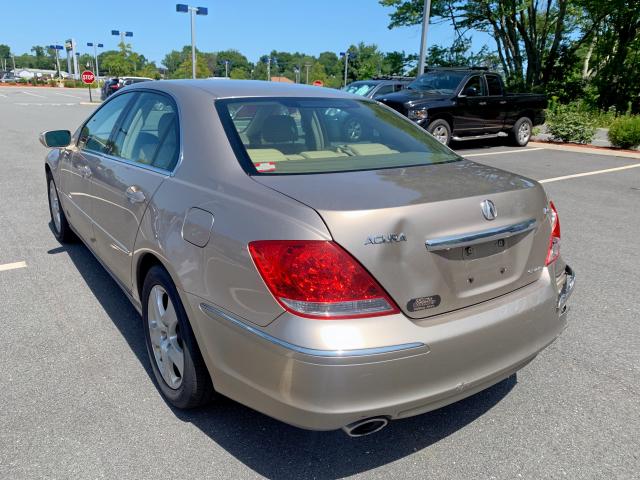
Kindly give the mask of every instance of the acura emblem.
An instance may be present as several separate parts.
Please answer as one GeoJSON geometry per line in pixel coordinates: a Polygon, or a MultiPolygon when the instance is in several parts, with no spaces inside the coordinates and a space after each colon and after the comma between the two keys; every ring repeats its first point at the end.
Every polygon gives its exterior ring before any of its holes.
{"type": "Polygon", "coordinates": [[[485,200],[481,202],[481,210],[484,217],[488,220],[494,220],[497,216],[497,210],[495,204],[490,200],[485,200]]]}

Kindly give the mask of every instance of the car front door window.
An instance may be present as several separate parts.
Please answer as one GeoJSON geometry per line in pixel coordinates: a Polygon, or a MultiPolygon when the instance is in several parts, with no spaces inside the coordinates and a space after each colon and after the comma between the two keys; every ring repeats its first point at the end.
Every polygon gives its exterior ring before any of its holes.
{"type": "Polygon", "coordinates": [[[82,128],[78,143],[78,147],[84,150],[88,150],[99,153],[110,154],[113,148],[113,144],[111,141],[111,135],[115,125],[131,99],[131,95],[124,94],[116,97],[112,100],[108,102],[89,119],[82,128]]]}

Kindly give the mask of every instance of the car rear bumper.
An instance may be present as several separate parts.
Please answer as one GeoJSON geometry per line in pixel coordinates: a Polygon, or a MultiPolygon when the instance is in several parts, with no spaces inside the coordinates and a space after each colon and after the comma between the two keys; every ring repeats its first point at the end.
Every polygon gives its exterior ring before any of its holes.
{"type": "Polygon", "coordinates": [[[399,315],[356,320],[328,321],[308,320],[284,314],[264,329],[253,326],[196,296],[187,294],[192,323],[215,386],[219,392],[268,415],[293,425],[313,430],[333,430],[364,418],[382,416],[392,419],[408,417],[432,410],[469,396],[506,378],[525,365],[560,334],[566,325],[566,308],[560,306],[560,292],[571,294],[574,275],[565,275],[567,286],[559,283],[546,268],[539,280],[505,296],[454,312],[418,321],[399,315]]]}

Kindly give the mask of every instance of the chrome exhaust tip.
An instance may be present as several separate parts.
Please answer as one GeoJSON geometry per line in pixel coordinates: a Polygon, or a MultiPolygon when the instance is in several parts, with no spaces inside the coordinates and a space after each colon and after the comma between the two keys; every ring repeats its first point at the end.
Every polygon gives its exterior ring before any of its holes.
{"type": "Polygon", "coordinates": [[[374,417],[357,421],[343,427],[341,428],[349,437],[360,437],[372,434],[380,431],[388,425],[389,421],[386,417],[374,417]]]}

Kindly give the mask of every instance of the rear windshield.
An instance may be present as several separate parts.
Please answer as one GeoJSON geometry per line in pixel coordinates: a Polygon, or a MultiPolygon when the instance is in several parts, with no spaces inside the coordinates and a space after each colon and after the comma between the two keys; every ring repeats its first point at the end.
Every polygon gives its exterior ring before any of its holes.
{"type": "Polygon", "coordinates": [[[304,174],[405,167],[457,161],[461,158],[441,144],[419,127],[388,109],[372,101],[325,98],[286,98],[250,98],[218,100],[216,106],[230,142],[244,169],[250,174],[304,174]]]}

